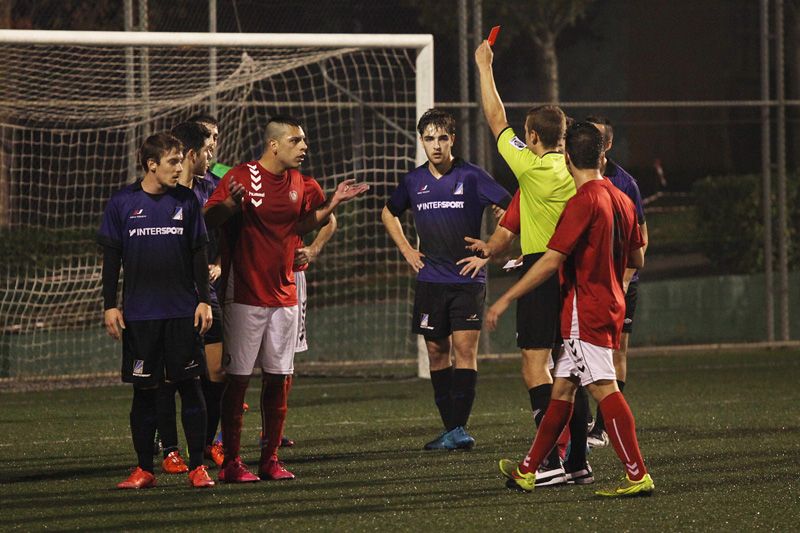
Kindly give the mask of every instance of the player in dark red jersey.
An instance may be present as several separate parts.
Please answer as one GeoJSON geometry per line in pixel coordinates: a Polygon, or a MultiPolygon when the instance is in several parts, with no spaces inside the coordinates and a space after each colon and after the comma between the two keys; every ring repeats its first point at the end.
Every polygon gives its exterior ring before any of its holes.
{"type": "Polygon", "coordinates": [[[566,347],[556,362],[552,398],[529,453],[520,465],[504,458],[500,463],[500,470],[508,479],[508,487],[529,491],[535,487],[535,470],[553,447],[571,415],[576,390],[582,383],[599,403],[609,428],[611,441],[626,470],[626,481],[618,488],[596,493],[603,496],[629,496],[653,492],[654,486],[640,453],[632,414],[616,383],[612,352],[618,345],[625,312],[623,278],[626,267],[640,268],[644,261],[642,240],[632,202],[600,174],[600,165],[603,149],[602,135],[594,125],[585,122],[572,125],[566,136],[566,160],[577,189],[576,195],[568,201],[544,256],[510,289],[487,312],[487,325],[492,329],[511,302],[532,289],[559,269],[563,296],[561,328],[566,347]]]}
{"type": "Polygon", "coordinates": [[[287,400],[292,380],[299,314],[293,267],[297,235],[302,235],[324,224],[338,204],[363,194],[369,187],[349,179],[340,183],[329,201],[306,187],[303,175],[297,170],[304,160],[308,147],[303,129],[296,119],[281,116],[272,118],[267,124],[265,149],[260,159],[234,167],[225,175],[206,206],[206,220],[211,228],[222,224],[222,237],[224,352],[226,387],[222,400],[222,428],[225,459],[218,478],[226,482],[246,482],[295,478],[278,460],[277,455],[287,411],[287,400]],[[258,477],[249,472],[239,457],[243,402],[252,370],[256,364],[262,369],[261,407],[263,435],[258,477]]]}
{"type": "Polygon", "coordinates": [[[139,465],[128,478],[116,486],[124,489],[153,487],[156,482],[153,472],[152,446],[157,422],[158,386],[165,380],[176,383],[184,406],[182,419],[190,454],[189,481],[193,487],[214,486],[202,463],[206,412],[198,378],[206,371],[201,335],[211,326],[212,318],[208,288],[207,235],[199,204],[190,190],[178,184],[183,158],[181,142],[170,134],[162,133],[147,138],[140,150],[140,161],[145,173],[144,178],[114,194],[106,207],[98,239],[104,250],[103,276],[104,322],[110,336],[123,341],[122,381],[133,384],[134,393],[130,417],[131,431],[139,465]],[[118,310],[116,300],[120,266],[124,267],[123,310],[118,310]]]}
{"type": "MultiPolygon", "coordinates": [[[[639,227],[645,242],[644,253],[649,245],[649,240],[642,199],[637,181],[620,165],[609,157],[608,153],[613,146],[614,135],[613,126],[610,120],[606,117],[598,115],[593,115],[586,118],[587,122],[594,124],[600,131],[603,136],[604,146],[604,154],[601,167],[602,175],[629,197],[635,206],[639,227]]],[[[632,331],[638,299],[639,276],[637,269],[627,269],[625,274],[624,283],[626,306],[625,319],[618,349],[614,350],[614,363],[618,387],[623,393],[627,378],[627,356],[629,336],[632,331]]],[[[588,438],[589,445],[593,447],[604,447],[610,444],[601,412],[598,408],[593,426],[588,438]]]]}

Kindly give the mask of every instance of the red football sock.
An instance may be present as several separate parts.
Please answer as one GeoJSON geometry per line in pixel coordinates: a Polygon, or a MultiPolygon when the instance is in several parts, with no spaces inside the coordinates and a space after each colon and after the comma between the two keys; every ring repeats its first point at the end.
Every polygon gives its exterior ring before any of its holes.
{"type": "Polygon", "coordinates": [[[633,481],[640,481],[647,472],[639,447],[636,434],[634,418],[624,397],[621,392],[615,392],[602,400],[599,405],[605,422],[605,427],[610,440],[618,456],[625,466],[628,478],[633,481]]]}
{"type": "Polygon", "coordinates": [[[248,382],[242,382],[229,378],[226,383],[226,386],[221,399],[221,425],[225,460],[224,458],[223,468],[231,461],[239,455],[243,413],[242,406],[248,386],[248,382]]]}
{"type": "Polygon", "coordinates": [[[524,460],[519,466],[519,470],[523,473],[534,472],[556,444],[559,437],[570,418],[572,411],[573,403],[567,401],[551,399],[546,412],[540,424],[531,448],[524,460]]]}
{"type": "Polygon", "coordinates": [[[261,406],[263,435],[261,453],[261,461],[262,468],[276,454],[281,441],[285,421],[288,408],[287,401],[292,382],[292,375],[277,375],[264,373],[262,377],[261,406]]]}

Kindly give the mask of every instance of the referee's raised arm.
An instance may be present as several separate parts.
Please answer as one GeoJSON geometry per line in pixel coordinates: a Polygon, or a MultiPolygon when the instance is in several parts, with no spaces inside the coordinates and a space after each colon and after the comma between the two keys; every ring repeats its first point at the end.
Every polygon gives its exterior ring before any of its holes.
{"type": "Polygon", "coordinates": [[[493,60],[493,52],[488,42],[484,40],[476,50],[475,55],[475,59],[479,74],[481,90],[481,98],[483,111],[488,124],[495,138],[496,139],[504,129],[509,127],[503,103],[497,90],[493,74],[492,64],[493,60]]]}

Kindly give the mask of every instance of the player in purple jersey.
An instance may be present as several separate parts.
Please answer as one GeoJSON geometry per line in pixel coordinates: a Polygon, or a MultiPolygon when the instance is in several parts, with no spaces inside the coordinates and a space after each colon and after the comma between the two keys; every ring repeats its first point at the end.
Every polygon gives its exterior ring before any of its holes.
{"type": "MultiPolygon", "coordinates": [[[[201,376],[202,389],[206,404],[207,414],[205,456],[210,459],[210,448],[219,420],[219,406],[222,389],[224,388],[224,374],[221,368],[222,349],[221,312],[213,282],[219,274],[217,265],[209,264],[209,289],[213,320],[211,328],[204,334],[205,353],[208,375],[201,376]]],[[[213,191],[213,185],[204,179],[212,146],[212,133],[207,127],[195,122],[183,122],[174,127],[171,132],[184,145],[184,156],[179,184],[192,190],[201,207],[205,204],[213,191]]],[[[175,383],[166,382],[159,389],[158,435],[160,439],[163,456],[162,468],[167,473],[175,474],[187,471],[187,467],[179,452],[176,419],[175,396],[178,387],[175,383]]],[[[216,248],[213,234],[209,234],[209,257],[216,257],[216,248]]]]}
{"type": "Polygon", "coordinates": [[[475,396],[477,376],[477,351],[485,297],[485,268],[473,277],[463,275],[457,262],[471,253],[464,248],[464,235],[479,238],[483,213],[486,206],[496,205],[505,209],[510,201],[509,193],[481,168],[453,156],[452,149],[455,138],[455,119],[446,112],[431,108],[420,118],[417,129],[429,162],[404,175],[382,211],[383,224],[405,259],[417,275],[411,331],[424,336],[428,353],[435,401],[444,426],[444,433],[425,445],[425,449],[472,449],[475,441],[465,430],[475,396]],[[405,236],[399,217],[407,209],[411,210],[420,243],[419,251],[411,246],[405,236]],[[451,360],[451,345],[455,358],[455,369],[451,360]]]}
{"type": "MultiPolygon", "coordinates": [[[[636,180],[617,163],[608,157],[608,153],[613,145],[613,126],[609,118],[597,115],[587,117],[586,121],[595,125],[603,135],[604,151],[601,169],[603,176],[629,197],[634,204],[640,231],[646,244],[642,252],[646,252],[649,240],[641,196],[636,180]]],[[[633,324],[638,297],[638,269],[626,269],[623,281],[623,287],[625,291],[626,311],[619,348],[613,352],[613,358],[619,390],[623,391],[625,386],[627,371],[627,354],[629,338],[633,324]]],[[[593,427],[588,435],[587,441],[591,447],[606,447],[609,443],[609,438],[605,430],[603,415],[598,408],[593,427]]]]}
{"type": "Polygon", "coordinates": [[[134,448],[138,457],[138,466],[126,480],[118,484],[117,488],[130,489],[153,487],[156,483],[153,468],[152,445],[157,424],[158,386],[166,380],[176,383],[183,403],[182,420],[190,454],[189,481],[192,487],[208,487],[214,484],[202,463],[206,416],[205,403],[200,388],[199,376],[205,374],[205,360],[201,336],[212,325],[207,264],[207,235],[199,204],[190,190],[178,184],[183,158],[181,142],[167,132],[147,137],[140,150],[140,161],[145,173],[144,178],[114,194],[107,205],[97,239],[104,249],[103,275],[104,323],[109,335],[123,343],[122,380],[133,385],[133,398],[130,419],[134,448]],[[123,308],[119,311],[116,300],[120,266],[124,267],[123,308]]]}

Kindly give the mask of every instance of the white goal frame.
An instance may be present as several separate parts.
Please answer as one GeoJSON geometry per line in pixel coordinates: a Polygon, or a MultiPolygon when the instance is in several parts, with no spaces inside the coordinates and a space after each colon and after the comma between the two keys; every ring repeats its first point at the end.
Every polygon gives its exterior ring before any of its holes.
{"type": "MultiPolygon", "coordinates": [[[[0,44],[12,44],[96,46],[117,46],[138,47],[155,46],[216,48],[221,46],[260,47],[283,47],[358,48],[368,49],[385,48],[402,48],[415,49],[417,53],[415,63],[416,117],[420,117],[426,110],[434,106],[434,77],[433,36],[429,34],[305,34],[211,33],[190,32],[182,33],[149,32],[76,31],[17,30],[0,29],[0,44]]],[[[430,378],[428,357],[423,336],[417,336],[417,357],[418,377],[430,378]]],[[[421,166],[427,159],[421,144],[417,138],[416,163],[421,166]]]]}

